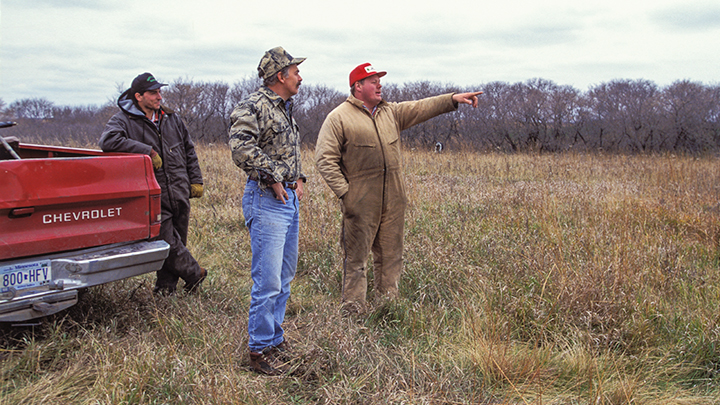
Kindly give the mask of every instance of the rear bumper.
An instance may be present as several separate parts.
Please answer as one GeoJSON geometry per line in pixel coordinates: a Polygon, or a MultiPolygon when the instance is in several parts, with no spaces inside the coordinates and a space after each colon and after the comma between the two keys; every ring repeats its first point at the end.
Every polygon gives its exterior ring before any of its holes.
{"type": "MultiPolygon", "coordinates": [[[[77,293],[79,289],[95,286],[159,270],[168,254],[169,246],[164,240],[123,243],[44,256],[33,257],[29,260],[51,260],[52,281],[46,286],[7,292],[0,297],[0,322],[17,322],[54,314],[77,303],[77,293]]],[[[21,263],[29,259],[25,258],[0,263],[6,265],[21,263]]]]}

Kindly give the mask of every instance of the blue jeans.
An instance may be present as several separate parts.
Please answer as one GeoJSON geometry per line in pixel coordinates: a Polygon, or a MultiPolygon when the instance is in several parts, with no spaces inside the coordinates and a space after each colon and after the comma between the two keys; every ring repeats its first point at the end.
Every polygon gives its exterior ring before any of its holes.
{"type": "Polygon", "coordinates": [[[285,315],[287,301],[290,295],[290,284],[295,275],[298,257],[299,211],[299,204],[294,190],[286,189],[288,196],[285,204],[275,198],[270,187],[262,191],[256,181],[248,180],[243,194],[242,205],[245,222],[250,234],[252,254],[251,277],[253,281],[248,326],[250,352],[260,352],[266,348],[276,346],[284,341],[282,325],[285,315]]]}

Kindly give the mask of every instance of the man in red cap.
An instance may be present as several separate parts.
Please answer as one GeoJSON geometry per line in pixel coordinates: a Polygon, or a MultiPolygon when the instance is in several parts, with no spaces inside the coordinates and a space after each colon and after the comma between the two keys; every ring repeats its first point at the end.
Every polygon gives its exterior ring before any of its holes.
{"type": "Polygon", "coordinates": [[[345,253],[342,286],[343,310],[347,313],[362,313],[366,311],[367,271],[365,266],[371,250],[373,254],[375,294],[380,298],[396,298],[402,266],[404,217],[407,201],[402,173],[400,135],[401,131],[443,113],[455,111],[460,103],[477,107],[479,92],[447,94],[414,101],[390,103],[383,100],[380,80],[387,72],[376,70],[370,63],[364,63],[352,70],[349,77],[351,95],[327,116],[318,135],[315,158],[318,170],[334,193],[340,198],[343,215],[343,222],[341,242],[345,253]]]}

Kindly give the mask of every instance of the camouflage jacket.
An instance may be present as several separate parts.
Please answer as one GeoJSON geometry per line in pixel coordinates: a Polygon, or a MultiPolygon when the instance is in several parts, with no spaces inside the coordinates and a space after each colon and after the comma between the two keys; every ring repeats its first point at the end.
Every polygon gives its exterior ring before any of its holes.
{"type": "Polygon", "coordinates": [[[258,181],[263,189],[276,182],[293,182],[299,179],[306,179],[301,170],[300,141],[299,127],[293,117],[286,112],[286,103],[279,95],[263,85],[259,90],[251,94],[240,102],[234,109],[231,115],[231,125],[229,131],[229,142],[234,163],[246,172],[250,179],[258,181]]]}

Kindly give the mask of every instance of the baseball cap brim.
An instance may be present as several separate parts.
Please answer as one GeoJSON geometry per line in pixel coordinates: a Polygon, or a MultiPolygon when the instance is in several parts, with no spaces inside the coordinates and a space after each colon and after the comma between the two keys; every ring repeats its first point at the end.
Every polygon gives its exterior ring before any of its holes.
{"type": "Polygon", "coordinates": [[[156,83],[147,88],[147,90],[154,90],[159,89],[162,87],[167,86],[167,84],[163,83],[156,83]]]}

